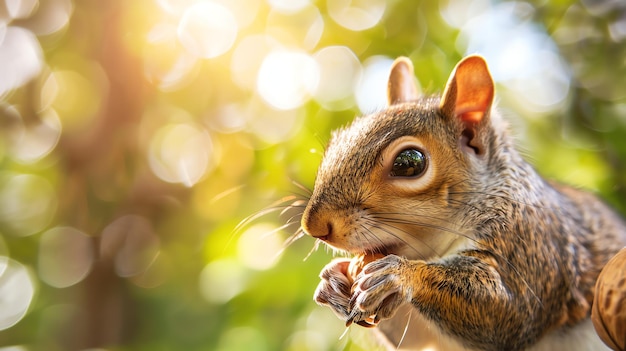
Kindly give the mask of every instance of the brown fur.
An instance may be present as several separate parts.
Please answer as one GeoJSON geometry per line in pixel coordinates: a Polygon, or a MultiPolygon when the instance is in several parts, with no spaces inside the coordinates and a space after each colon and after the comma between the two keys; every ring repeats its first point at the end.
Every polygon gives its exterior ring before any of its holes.
{"type": "Polygon", "coordinates": [[[393,317],[397,309],[410,302],[417,312],[432,322],[445,335],[449,335],[466,347],[483,350],[525,350],[550,333],[562,331],[588,318],[593,297],[593,286],[602,267],[626,242],[626,228],[620,217],[593,195],[569,187],[547,183],[516,151],[496,111],[491,109],[493,83],[480,58],[472,57],[453,74],[442,98],[428,97],[406,102],[415,93],[394,85],[394,79],[406,86],[407,76],[390,79],[390,107],[384,111],[359,118],[350,126],[334,133],[318,172],[314,190],[302,220],[302,227],[309,234],[336,248],[353,253],[380,252],[389,255],[366,266],[355,282],[355,294],[346,289],[346,260],[334,261],[324,269],[315,300],[332,308],[339,317],[349,322],[360,322],[373,315],[382,320],[393,317]],[[387,171],[397,143],[420,146],[428,155],[428,173],[420,180],[390,178],[387,171]]]}

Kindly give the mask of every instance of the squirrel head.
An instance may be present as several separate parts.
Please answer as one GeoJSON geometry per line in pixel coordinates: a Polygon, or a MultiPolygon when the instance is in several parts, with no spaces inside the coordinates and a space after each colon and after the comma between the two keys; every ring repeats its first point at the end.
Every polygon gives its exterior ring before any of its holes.
{"type": "Polygon", "coordinates": [[[351,125],[333,133],[318,172],[313,192],[302,217],[302,230],[335,248],[355,253],[392,253],[415,258],[442,256],[448,251],[458,247],[457,242],[465,236],[458,234],[464,230],[459,208],[458,195],[474,189],[490,158],[495,152],[494,140],[496,133],[491,122],[491,108],[494,97],[494,84],[484,59],[479,56],[469,56],[460,61],[452,72],[442,96],[420,97],[413,76],[413,67],[409,59],[402,57],[397,59],[392,66],[388,83],[388,107],[381,112],[357,118],[351,125]]]}

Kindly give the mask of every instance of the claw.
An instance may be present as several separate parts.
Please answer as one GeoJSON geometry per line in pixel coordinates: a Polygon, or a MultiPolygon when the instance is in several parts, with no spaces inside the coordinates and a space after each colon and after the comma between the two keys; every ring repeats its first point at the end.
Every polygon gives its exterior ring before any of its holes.
{"type": "Polygon", "coordinates": [[[363,327],[368,328],[373,328],[377,326],[377,324],[375,324],[371,323],[366,320],[362,320],[362,321],[357,322],[357,324],[363,327]]]}
{"type": "Polygon", "coordinates": [[[380,319],[377,315],[373,315],[361,320],[355,322],[356,315],[349,318],[346,322],[346,327],[348,327],[355,323],[363,327],[368,328],[373,328],[377,326],[380,321],[380,319]]]}
{"type": "Polygon", "coordinates": [[[372,328],[377,327],[378,324],[380,320],[376,315],[368,317],[364,320],[358,321],[357,324],[363,327],[368,328],[372,328]]]}

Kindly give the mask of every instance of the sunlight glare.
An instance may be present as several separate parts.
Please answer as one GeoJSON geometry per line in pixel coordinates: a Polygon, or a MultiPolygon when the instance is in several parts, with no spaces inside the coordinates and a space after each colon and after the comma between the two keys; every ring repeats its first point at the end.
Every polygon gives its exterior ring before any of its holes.
{"type": "Polygon", "coordinates": [[[149,81],[158,85],[161,90],[166,91],[171,91],[176,90],[184,86],[197,76],[198,59],[186,50],[180,50],[180,44],[176,32],[176,27],[169,23],[162,22],[155,25],[150,31],[147,36],[147,42],[144,51],[144,72],[149,81]]]}
{"type": "Polygon", "coordinates": [[[99,252],[101,257],[109,259],[114,262],[115,270],[118,276],[127,278],[137,276],[145,272],[153,263],[159,254],[160,246],[160,240],[154,231],[152,223],[142,216],[136,215],[125,215],[116,219],[106,226],[101,235],[99,252]]]}
{"type": "Polygon", "coordinates": [[[12,259],[5,257],[0,257],[0,296],[3,296],[0,300],[0,330],[4,330],[9,328],[18,323],[26,314],[34,296],[35,290],[35,284],[28,270],[20,263],[12,259]]]}
{"type": "Polygon", "coordinates": [[[227,104],[223,105],[215,112],[214,117],[208,122],[211,129],[221,133],[225,133],[229,134],[238,132],[244,129],[246,124],[245,111],[246,108],[244,104],[238,103],[234,103],[232,104],[227,104]]]}
{"type": "Polygon", "coordinates": [[[94,259],[92,243],[91,238],[86,234],[72,227],[55,227],[42,234],[39,244],[38,271],[41,280],[51,286],[58,288],[63,288],[71,286],[78,283],[84,279],[91,270],[94,259]]]}
{"type": "MultiPolygon", "coordinates": [[[[8,246],[6,242],[2,236],[0,236],[0,257],[4,256],[9,257],[10,257],[10,251],[8,246]]],[[[0,271],[0,275],[2,273],[1,269],[0,271]]]]}
{"type": "Polygon", "coordinates": [[[254,22],[258,15],[262,0],[212,0],[221,4],[226,7],[230,9],[236,20],[238,25],[239,30],[243,29],[249,26],[254,22]]]}
{"type": "Polygon", "coordinates": [[[45,36],[53,34],[59,31],[67,26],[72,15],[74,7],[72,0],[45,0],[47,1],[40,2],[36,11],[32,18],[36,20],[29,22],[29,29],[35,34],[39,36],[45,36]]]}
{"type": "Polygon", "coordinates": [[[281,12],[288,13],[293,13],[298,11],[310,4],[310,0],[268,0],[271,7],[281,12]]]}
{"type": "Polygon", "coordinates": [[[381,109],[385,107],[387,103],[387,83],[391,67],[393,60],[387,57],[381,56],[374,56],[367,59],[364,64],[363,76],[357,87],[355,95],[359,109],[363,113],[370,113],[381,109]]]}
{"type": "Polygon", "coordinates": [[[206,1],[196,3],[187,9],[181,19],[178,28],[178,37],[182,45],[192,54],[201,58],[213,58],[221,55],[228,51],[233,45],[237,36],[238,28],[237,22],[232,12],[226,7],[220,4],[213,2],[206,1]]]}
{"type": "Polygon", "coordinates": [[[278,262],[279,256],[282,252],[283,247],[283,243],[280,236],[280,232],[275,232],[276,228],[274,224],[268,223],[259,223],[246,230],[241,236],[238,241],[237,252],[239,260],[247,267],[257,270],[265,270],[271,268],[278,262]]]}
{"type": "Polygon", "coordinates": [[[38,0],[6,0],[5,5],[9,16],[14,19],[17,19],[29,17],[33,12],[39,5],[38,0]]]}
{"type": "Polygon", "coordinates": [[[362,72],[360,62],[352,50],[345,46],[332,46],[326,47],[315,53],[314,58],[320,68],[320,82],[314,94],[315,99],[325,108],[329,110],[341,110],[349,108],[353,106],[354,102],[352,98],[356,85],[361,78],[362,72]]]}
{"type": "Polygon", "coordinates": [[[223,6],[229,10],[236,20],[239,30],[247,27],[254,22],[261,6],[261,2],[266,0],[155,0],[156,4],[166,13],[175,17],[182,17],[191,5],[192,6],[197,3],[210,1],[223,6]]]}
{"type": "Polygon", "coordinates": [[[299,129],[303,122],[305,111],[302,109],[277,109],[264,103],[258,99],[252,99],[243,113],[246,120],[246,130],[250,132],[264,143],[275,144],[282,142],[293,136],[299,129]]]}
{"type": "Polygon", "coordinates": [[[362,31],[374,27],[382,18],[385,12],[386,4],[386,0],[327,0],[328,11],[332,19],[345,28],[356,31],[362,31]]]}
{"type": "MultiPolygon", "coordinates": [[[[520,3],[501,3],[485,9],[485,12],[468,21],[462,28],[457,43],[459,50],[469,53],[478,53],[484,56],[488,62],[494,80],[504,85],[510,92],[509,97],[520,108],[538,113],[546,113],[558,109],[564,102],[569,92],[570,84],[570,73],[566,65],[560,57],[555,43],[542,28],[534,25],[526,19],[520,18],[520,14],[532,13],[533,9],[530,4],[520,3]]],[[[505,97],[505,91],[500,95],[505,97]]]]}
{"type": "Polygon", "coordinates": [[[317,87],[320,75],[316,61],[306,53],[297,51],[276,51],[267,55],[263,61],[258,74],[257,83],[257,88],[262,98],[269,104],[279,109],[287,110],[298,108],[308,100],[311,94],[317,87]]]}
{"type": "Polygon", "coordinates": [[[439,2],[441,16],[448,24],[456,28],[461,28],[473,18],[478,16],[489,10],[490,0],[447,0],[439,2]]]}
{"type": "Polygon", "coordinates": [[[187,123],[179,123],[166,125],[158,130],[151,140],[148,158],[150,167],[156,176],[165,181],[173,183],[181,183],[187,186],[191,187],[201,179],[211,164],[212,146],[211,138],[206,130],[187,123]]]}
{"type": "Polygon", "coordinates": [[[252,349],[262,351],[269,350],[269,344],[267,340],[268,336],[263,333],[259,329],[248,326],[240,326],[236,327],[232,327],[221,333],[218,345],[214,350],[215,351],[251,350],[252,349]],[[249,347],[254,344],[253,348],[249,347]]]}
{"type": "Polygon", "coordinates": [[[50,153],[55,147],[60,139],[61,131],[61,123],[55,109],[48,109],[39,113],[39,120],[28,123],[21,122],[18,128],[13,135],[16,139],[11,141],[10,148],[11,156],[23,163],[33,163],[38,161],[50,153]]]}
{"type": "Polygon", "coordinates": [[[196,0],[155,0],[156,4],[165,12],[172,15],[177,16],[181,16],[189,6],[196,2],[196,0]]]}
{"type": "Polygon", "coordinates": [[[307,331],[315,331],[315,335],[301,335],[296,339],[299,343],[290,342],[290,346],[289,350],[327,350],[339,343],[344,344],[348,338],[341,339],[341,335],[345,330],[345,325],[332,314],[320,309],[312,309],[308,315],[303,316],[302,330],[296,331],[291,337],[307,331]]]}
{"type": "Polygon", "coordinates": [[[253,90],[256,88],[258,73],[265,57],[272,51],[277,50],[281,47],[280,43],[272,36],[260,34],[256,34],[245,37],[239,41],[232,54],[230,67],[233,80],[238,86],[244,89],[253,90]]]}
{"type": "MultiPolygon", "coordinates": [[[[300,330],[291,334],[285,342],[287,351],[303,351],[326,350],[330,348],[330,343],[326,335],[324,335],[320,332],[312,330],[300,330]]],[[[336,343],[338,341],[334,340],[332,341],[336,343]]]]}
{"type": "Polygon", "coordinates": [[[24,346],[18,345],[20,346],[14,346],[0,347],[0,351],[29,351],[29,349],[24,346]]]}
{"type": "Polygon", "coordinates": [[[36,37],[28,30],[18,27],[11,26],[7,27],[4,23],[0,23],[0,78],[0,97],[12,90],[21,86],[39,74],[43,66],[43,57],[42,50],[36,37]]]}
{"type": "Polygon", "coordinates": [[[6,228],[10,229],[14,235],[21,236],[26,236],[34,234],[46,227],[52,218],[57,206],[57,198],[55,189],[49,181],[42,176],[31,174],[17,174],[9,172],[0,173],[0,223],[6,228]]]}
{"type": "Polygon", "coordinates": [[[212,262],[206,265],[200,274],[199,281],[199,288],[202,295],[207,301],[217,304],[222,304],[227,302],[244,290],[247,279],[246,269],[238,262],[233,259],[220,259],[212,262]]]}
{"type": "MultiPolygon", "coordinates": [[[[202,182],[196,185],[192,198],[193,208],[196,213],[203,218],[218,222],[227,220],[232,218],[241,204],[243,197],[245,200],[245,195],[241,188],[235,181],[236,176],[231,176],[227,169],[225,173],[219,172],[212,176],[210,181],[202,182]]],[[[238,163],[234,160],[228,164],[238,163]]]]}
{"type": "Polygon", "coordinates": [[[609,32],[612,39],[616,42],[620,42],[626,40],[626,15],[622,14],[621,18],[617,19],[608,26],[609,32]]]}
{"type": "Polygon", "coordinates": [[[108,79],[102,68],[96,62],[85,62],[77,59],[76,64],[84,64],[89,68],[83,71],[73,70],[55,70],[52,74],[57,85],[52,106],[58,114],[62,126],[65,131],[76,131],[84,128],[88,128],[97,117],[101,105],[107,93],[108,83],[108,79]]]}
{"type": "Polygon", "coordinates": [[[277,11],[273,11],[268,14],[266,22],[266,33],[277,39],[285,46],[301,48],[307,50],[312,50],[316,48],[322,36],[324,28],[324,19],[317,7],[313,5],[309,5],[296,12],[287,14],[277,11]]]}

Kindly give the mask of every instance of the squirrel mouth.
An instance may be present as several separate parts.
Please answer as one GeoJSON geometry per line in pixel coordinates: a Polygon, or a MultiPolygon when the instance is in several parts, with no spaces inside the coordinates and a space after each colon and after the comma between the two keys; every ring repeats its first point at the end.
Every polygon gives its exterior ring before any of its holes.
{"type": "Polygon", "coordinates": [[[380,246],[366,249],[361,252],[357,254],[366,255],[378,254],[386,256],[393,254],[397,254],[398,245],[389,245],[387,246],[380,246]]]}

